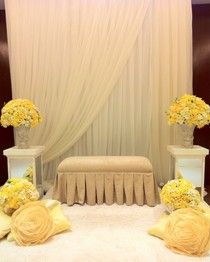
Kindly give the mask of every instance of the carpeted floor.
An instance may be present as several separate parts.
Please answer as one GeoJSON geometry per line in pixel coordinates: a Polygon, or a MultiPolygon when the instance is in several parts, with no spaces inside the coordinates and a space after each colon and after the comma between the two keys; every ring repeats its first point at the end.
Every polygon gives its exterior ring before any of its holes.
{"type": "Polygon", "coordinates": [[[68,232],[55,236],[47,242],[41,245],[26,247],[19,247],[13,242],[8,243],[5,239],[0,242],[0,262],[38,262],[84,262],[122,262],[126,261],[133,262],[163,262],[206,261],[210,261],[210,256],[201,258],[189,257],[180,255],[173,253],[164,246],[164,242],[157,238],[151,236],[147,234],[147,230],[157,219],[163,210],[162,206],[157,206],[153,208],[146,206],[140,207],[136,205],[128,206],[125,205],[121,206],[115,204],[111,206],[103,205],[90,206],[86,205],[83,206],[77,205],[70,207],[63,205],[64,212],[69,218],[72,224],[72,232],[68,232]]]}

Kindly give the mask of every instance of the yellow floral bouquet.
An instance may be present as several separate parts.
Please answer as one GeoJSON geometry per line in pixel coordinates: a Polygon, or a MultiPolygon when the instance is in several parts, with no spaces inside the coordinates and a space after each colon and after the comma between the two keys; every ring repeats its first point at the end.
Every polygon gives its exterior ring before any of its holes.
{"type": "Polygon", "coordinates": [[[200,203],[201,201],[200,193],[196,190],[192,183],[187,180],[183,178],[182,178],[180,174],[177,175],[178,178],[167,182],[162,189],[160,193],[161,202],[166,206],[169,212],[182,208],[187,208],[191,207],[196,209],[200,203]]]}
{"type": "Polygon", "coordinates": [[[8,179],[6,183],[0,188],[0,207],[6,214],[10,215],[16,210],[23,205],[31,201],[33,201],[38,200],[39,196],[39,194],[34,185],[26,179],[20,178],[10,178],[12,179],[8,179]]]}
{"type": "Polygon", "coordinates": [[[26,99],[14,99],[5,104],[1,111],[1,117],[0,121],[2,126],[5,127],[11,126],[16,127],[22,126],[29,127],[34,127],[38,125],[42,120],[42,118],[39,110],[30,100],[26,99]]]}
{"type": "Polygon", "coordinates": [[[185,124],[189,126],[198,126],[196,127],[201,128],[204,126],[209,124],[210,122],[210,106],[207,104],[200,98],[193,95],[186,95],[188,94],[184,95],[180,98],[175,99],[175,100],[171,105],[166,113],[167,114],[168,124],[170,125],[177,124],[181,124],[179,125],[185,124]]]}

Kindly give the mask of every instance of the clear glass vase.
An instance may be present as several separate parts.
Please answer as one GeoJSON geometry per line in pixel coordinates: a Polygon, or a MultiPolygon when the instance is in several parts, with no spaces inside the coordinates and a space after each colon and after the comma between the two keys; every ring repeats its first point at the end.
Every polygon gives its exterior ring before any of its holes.
{"type": "Polygon", "coordinates": [[[22,126],[18,126],[20,127],[16,127],[15,130],[16,145],[18,149],[25,149],[29,148],[29,134],[30,128],[28,127],[22,126]]]}
{"type": "Polygon", "coordinates": [[[184,124],[180,125],[180,127],[182,132],[183,140],[183,146],[187,148],[191,148],[193,147],[194,133],[195,125],[191,125],[191,126],[184,124]]]}

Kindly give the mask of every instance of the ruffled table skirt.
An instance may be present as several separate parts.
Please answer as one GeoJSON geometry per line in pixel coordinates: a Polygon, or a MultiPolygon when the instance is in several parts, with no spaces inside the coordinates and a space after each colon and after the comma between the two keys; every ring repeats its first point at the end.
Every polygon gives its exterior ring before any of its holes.
{"type": "Polygon", "coordinates": [[[76,203],[82,204],[86,203],[92,205],[105,203],[109,205],[113,204],[115,202],[120,205],[124,203],[131,205],[135,203],[138,205],[146,204],[153,207],[158,201],[157,187],[152,172],[152,167],[148,159],[141,157],[113,157],[107,156],[105,157],[74,157],[68,158],[61,162],[58,168],[58,173],[55,180],[53,194],[53,198],[69,205],[76,203]]]}

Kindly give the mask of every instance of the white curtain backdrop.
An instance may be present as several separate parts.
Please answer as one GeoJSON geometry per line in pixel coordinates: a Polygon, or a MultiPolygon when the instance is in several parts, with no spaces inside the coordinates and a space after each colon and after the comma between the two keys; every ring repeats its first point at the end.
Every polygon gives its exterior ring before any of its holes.
{"type": "Polygon", "coordinates": [[[180,139],[179,133],[167,125],[165,112],[170,103],[175,97],[192,91],[191,12],[191,0],[172,0],[118,1],[114,0],[94,1],[72,1],[63,0],[59,1],[51,0],[44,1],[8,0],[6,5],[13,97],[28,97],[40,108],[44,115],[44,123],[32,131],[31,144],[42,144],[46,145],[45,160],[45,178],[50,179],[54,177],[57,164],[68,155],[146,155],[151,161],[159,182],[168,180],[171,176],[169,172],[169,158],[166,148],[167,144],[178,143],[180,139]]]}
{"type": "Polygon", "coordinates": [[[49,162],[64,152],[75,143],[92,122],[107,99],[113,88],[129,56],[137,37],[150,2],[146,0],[141,1],[135,0],[130,1],[124,0],[102,0],[98,1],[92,0],[63,0],[59,1],[55,0],[38,1],[32,0],[11,0],[6,2],[8,25],[12,80],[13,92],[13,97],[28,97],[41,107],[45,120],[44,125],[35,131],[31,140],[32,144],[42,143],[46,145],[45,161],[49,162]]]}

